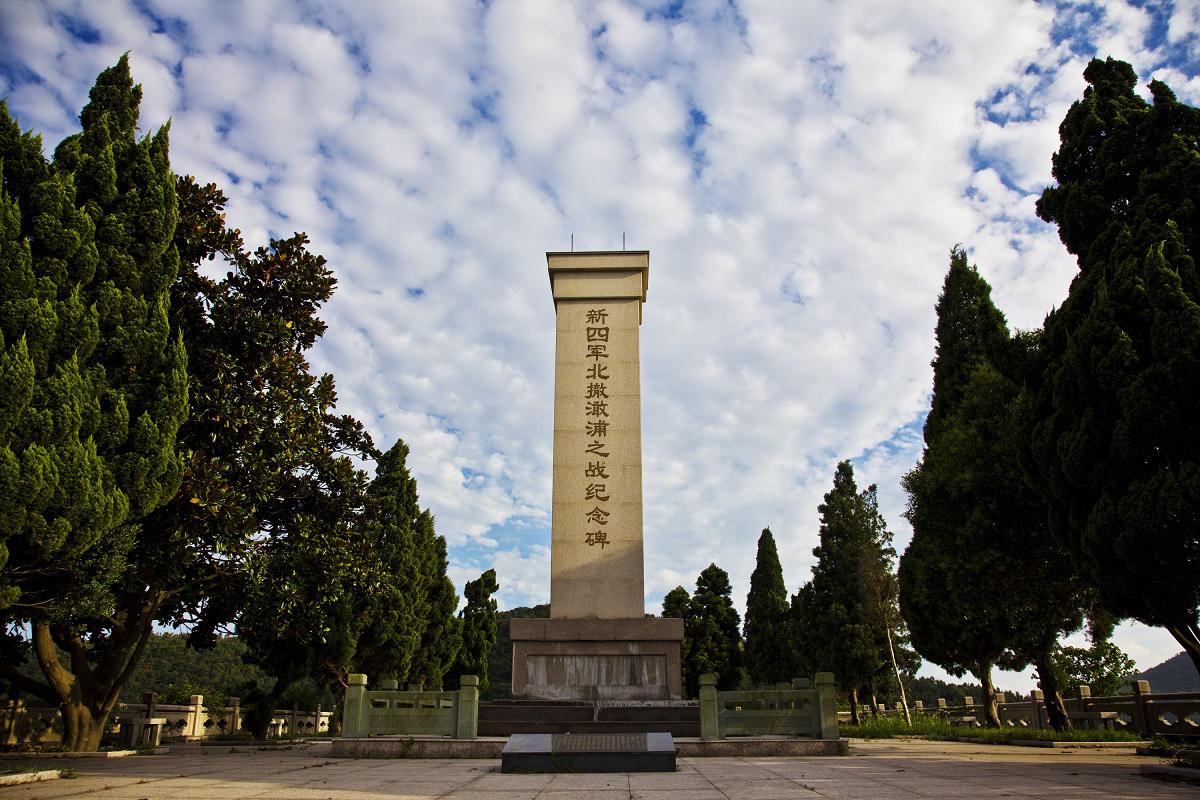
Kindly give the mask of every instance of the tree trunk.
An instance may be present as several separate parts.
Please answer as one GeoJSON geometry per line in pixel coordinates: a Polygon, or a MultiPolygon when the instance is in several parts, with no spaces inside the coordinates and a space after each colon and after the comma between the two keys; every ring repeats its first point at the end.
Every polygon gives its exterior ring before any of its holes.
{"type": "Polygon", "coordinates": [[[83,703],[63,703],[61,708],[64,724],[63,743],[66,750],[72,752],[94,752],[99,749],[111,709],[94,709],[83,703]]]}
{"type": "Polygon", "coordinates": [[[1072,723],[1066,712],[1056,672],[1048,649],[1039,654],[1034,663],[1038,673],[1039,685],[1042,691],[1049,721],[1054,730],[1058,732],[1068,731],[1072,729],[1072,723]]]}
{"type": "Polygon", "coordinates": [[[1180,643],[1191,660],[1197,672],[1200,672],[1200,626],[1192,623],[1178,626],[1166,626],[1166,630],[1180,643]]]}
{"type": "Polygon", "coordinates": [[[859,711],[858,690],[853,688],[850,693],[851,724],[857,726],[861,724],[861,720],[859,711]]]}
{"type": "Polygon", "coordinates": [[[890,658],[894,674],[898,684],[903,713],[904,718],[907,726],[912,727],[912,721],[910,712],[903,683],[896,659],[891,630],[890,626],[885,625],[890,658]]]}
{"type": "Polygon", "coordinates": [[[864,685],[871,700],[871,715],[873,720],[878,720],[879,716],[877,692],[876,694],[874,682],[872,679],[868,679],[864,685]]]}
{"type": "Polygon", "coordinates": [[[976,674],[980,681],[983,692],[983,700],[985,723],[988,727],[1000,727],[995,690],[992,682],[991,669],[991,662],[984,661],[979,663],[976,674]]]}
{"type": "Polygon", "coordinates": [[[77,631],[65,626],[53,626],[43,621],[31,624],[33,652],[45,679],[44,692],[36,692],[42,696],[52,693],[59,702],[64,726],[63,743],[69,751],[93,752],[98,750],[112,710],[138,661],[151,634],[153,616],[162,600],[162,593],[152,592],[133,614],[119,613],[122,622],[114,624],[103,651],[98,657],[96,648],[84,640],[77,631]],[[68,657],[70,668],[63,666],[59,659],[60,650],[68,657]]]}

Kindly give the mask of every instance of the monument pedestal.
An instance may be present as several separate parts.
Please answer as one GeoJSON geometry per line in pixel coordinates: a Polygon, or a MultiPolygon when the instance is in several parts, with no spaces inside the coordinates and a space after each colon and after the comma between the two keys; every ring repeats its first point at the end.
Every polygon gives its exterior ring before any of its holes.
{"type": "Polygon", "coordinates": [[[537,619],[511,619],[510,634],[513,644],[512,692],[515,698],[530,700],[668,700],[681,698],[681,678],[680,645],[683,635],[683,620],[670,618],[612,619],[537,619]]]}

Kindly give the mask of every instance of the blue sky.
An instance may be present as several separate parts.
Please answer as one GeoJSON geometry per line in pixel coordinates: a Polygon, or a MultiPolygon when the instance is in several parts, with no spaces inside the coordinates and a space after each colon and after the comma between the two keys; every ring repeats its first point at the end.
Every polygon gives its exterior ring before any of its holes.
{"type": "MultiPolygon", "coordinates": [[[[935,302],[953,244],[966,245],[1013,327],[1034,328],[1066,292],[1075,264],[1033,207],[1049,176],[1059,121],[1083,89],[1082,69],[1093,54],[1128,59],[1143,80],[1164,79],[1187,103],[1200,103],[1200,4],[1101,2],[637,2],[633,0],[331,3],[9,2],[0,4],[0,90],[24,128],[43,131],[48,149],[73,130],[93,77],[127,50],[144,93],[142,127],[149,132],[170,118],[173,168],[222,185],[230,197],[229,219],[253,246],[303,229],[338,274],[339,291],[323,313],[330,326],[313,362],[336,375],[342,410],[362,419],[383,448],[404,437],[423,497],[448,540],[457,584],[495,565],[502,607],[548,599],[553,316],[543,252],[564,249],[650,249],[651,269],[642,344],[647,609],[713,561],[729,571],[740,603],[747,589],[758,531],[772,527],[792,592],[809,576],[820,502],[839,459],[852,458],[860,484],[876,483],[899,550],[909,541],[899,477],[918,460],[930,388],[935,302]]],[[[1145,668],[1179,649],[1164,632],[1124,624],[1116,639],[1145,668]]],[[[1027,676],[1001,676],[1001,685],[1027,689],[1027,676]]]]}

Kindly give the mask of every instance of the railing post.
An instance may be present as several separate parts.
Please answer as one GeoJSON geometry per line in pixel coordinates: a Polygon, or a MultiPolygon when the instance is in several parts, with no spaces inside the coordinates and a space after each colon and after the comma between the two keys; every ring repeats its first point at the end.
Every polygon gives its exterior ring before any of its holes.
{"type": "Polygon", "coordinates": [[[479,702],[478,677],[473,675],[463,675],[460,679],[460,688],[458,692],[458,700],[456,704],[456,739],[477,739],[479,702]]]}
{"type": "Polygon", "coordinates": [[[349,674],[348,683],[345,693],[345,701],[342,725],[342,736],[349,738],[362,738],[368,736],[365,702],[365,697],[367,678],[366,674],[349,674]]]}
{"type": "Polygon", "coordinates": [[[1150,684],[1145,680],[1136,680],[1131,682],[1135,702],[1133,721],[1139,734],[1147,738],[1151,738],[1155,735],[1154,726],[1155,718],[1149,706],[1150,684]]]}
{"type": "Polygon", "coordinates": [[[1040,729],[1045,727],[1045,721],[1043,717],[1042,708],[1043,694],[1041,690],[1037,689],[1032,689],[1030,693],[1030,713],[1031,727],[1040,729]]]}
{"type": "Polygon", "coordinates": [[[836,702],[836,690],[834,674],[830,672],[817,672],[814,681],[818,701],[817,706],[818,711],[816,737],[822,739],[837,739],[839,735],[836,702]]]}
{"type": "Polygon", "coordinates": [[[719,727],[719,698],[716,686],[718,677],[716,673],[705,673],[700,676],[700,688],[699,692],[700,710],[701,738],[705,741],[715,741],[721,738],[719,727]]]}
{"type": "Polygon", "coordinates": [[[237,733],[240,729],[240,697],[234,696],[230,696],[228,699],[230,709],[227,733],[237,733]]]}
{"type": "Polygon", "coordinates": [[[189,701],[190,707],[188,725],[188,738],[200,738],[204,729],[201,720],[201,715],[203,712],[203,695],[191,695],[189,701]]]}

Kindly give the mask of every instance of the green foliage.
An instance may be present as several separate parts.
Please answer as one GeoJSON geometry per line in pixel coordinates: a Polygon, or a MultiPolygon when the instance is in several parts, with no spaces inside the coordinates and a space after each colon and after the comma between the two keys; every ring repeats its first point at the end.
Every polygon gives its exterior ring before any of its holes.
{"type": "Polygon", "coordinates": [[[38,138],[21,133],[4,108],[0,116],[0,159],[5,164],[0,202],[0,417],[0,608],[5,608],[9,655],[34,648],[45,673],[38,681],[17,673],[13,657],[0,662],[0,673],[18,688],[62,703],[70,749],[93,749],[161,601],[157,588],[148,603],[126,610],[119,599],[127,585],[154,583],[140,571],[139,552],[153,536],[144,519],[177,492],[182,470],[178,436],[188,404],[187,356],[169,316],[169,289],[180,267],[174,237],[178,214],[166,127],[138,141],[136,134],[140,95],[124,58],[100,75],[81,115],[82,131],[59,144],[52,164],[44,163],[38,138]],[[68,670],[57,659],[58,649],[68,652],[68,670]]]}
{"type": "Polygon", "coordinates": [[[773,535],[769,529],[764,529],[759,538],[755,569],[752,574],[746,604],[746,617],[744,626],[745,644],[745,664],[751,680],[758,685],[770,685],[793,678],[793,660],[788,633],[788,597],[773,535]]]}
{"type": "MultiPolygon", "coordinates": [[[[691,657],[691,643],[688,633],[688,620],[691,598],[687,590],[681,586],[677,586],[665,595],[662,607],[662,618],[676,618],[684,620],[684,631],[680,646],[680,653],[682,672],[686,678],[691,657]]],[[[697,695],[689,693],[688,685],[685,678],[682,688],[685,696],[696,697],[697,695]]]]}
{"type": "Polygon", "coordinates": [[[1039,741],[1116,742],[1130,742],[1139,740],[1138,736],[1124,731],[1090,730],[1059,732],[1047,729],[1011,728],[984,729],[953,726],[943,717],[935,715],[914,715],[911,727],[900,717],[881,717],[864,721],[856,725],[841,724],[839,728],[840,735],[848,738],[881,739],[909,736],[916,736],[933,740],[953,740],[964,738],[988,744],[1008,744],[1015,740],[1039,741]]]}
{"type": "Polygon", "coordinates": [[[368,489],[367,519],[359,526],[372,551],[375,579],[363,586],[356,609],[361,616],[363,627],[357,638],[353,671],[367,674],[373,679],[393,678],[404,682],[425,626],[426,603],[431,583],[438,576],[422,561],[435,553],[419,553],[417,538],[421,515],[415,482],[406,466],[408,447],[399,439],[379,460],[375,477],[368,489]]]}
{"type": "Polygon", "coordinates": [[[550,618],[550,604],[540,604],[532,607],[519,607],[497,612],[497,638],[491,649],[488,660],[488,687],[486,692],[481,692],[481,700],[511,699],[511,695],[513,649],[510,634],[510,621],[514,619],[537,618],[550,618]]]}
{"type": "MultiPolygon", "coordinates": [[[[420,644],[410,666],[408,682],[433,687],[443,686],[445,676],[453,666],[463,644],[463,620],[454,615],[459,599],[454,586],[447,574],[448,562],[445,538],[433,535],[433,517],[426,512],[419,519],[418,541],[433,541],[433,555],[424,568],[430,574],[435,576],[429,586],[425,602],[425,624],[420,644]]],[[[486,675],[480,674],[481,692],[486,686],[486,675]]],[[[425,547],[422,552],[429,552],[425,547]]]]}
{"type": "Polygon", "coordinates": [[[1165,84],[1151,81],[1152,105],[1135,93],[1136,76],[1128,63],[1093,60],[1083,74],[1089,85],[1064,118],[1052,169],[1059,186],[1046,189],[1038,204],[1039,216],[1058,225],[1061,240],[1078,259],[1079,271],[1062,306],[1045,320],[1045,370],[1030,397],[1032,477],[1051,502],[1055,530],[1066,543],[1078,570],[1097,587],[1103,605],[1115,614],[1169,629],[1200,669],[1200,530],[1195,513],[1200,504],[1200,339],[1200,280],[1195,261],[1200,243],[1200,110],[1180,103],[1165,84]]]}
{"type": "Polygon", "coordinates": [[[662,606],[662,618],[678,618],[682,619],[686,617],[688,608],[690,601],[690,596],[685,588],[681,586],[677,586],[665,595],[662,606]]]}
{"type": "Polygon", "coordinates": [[[1083,685],[1089,686],[1092,696],[1113,696],[1136,675],[1137,668],[1135,662],[1115,644],[1110,641],[1101,640],[1094,642],[1087,648],[1056,645],[1051,654],[1052,660],[1059,673],[1060,681],[1065,690],[1074,690],[1083,685]]]}
{"type": "Polygon", "coordinates": [[[859,493],[849,461],[838,463],[832,487],[820,507],[820,545],[812,551],[816,557],[812,578],[792,599],[790,616],[794,645],[801,658],[800,671],[810,674],[819,671],[833,671],[840,689],[854,696],[865,684],[871,691],[891,667],[888,638],[891,633],[894,647],[902,641],[891,574],[891,535],[878,511],[875,486],[859,493]]]}
{"type": "MultiPolygon", "coordinates": [[[[742,656],[739,615],[731,600],[731,586],[727,573],[713,563],[702,571],[697,579],[696,588],[689,601],[684,621],[687,650],[683,660],[683,678],[687,695],[698,698],[700,675],[709,672],[718,674],[717,690],[732,690],[740,683],[742,656]]],[[[667,610],[664,603],[664,616],[667,610]]]]}
{"type": "Polygon", "coordinates": [[[236,637],[218,637],[211,649],[197,650],[187,646],[187,635],[161,632],[149,637],[142,655],[121,692],[121,702],[139,703],[146,692],[157,692],[159,701],[164,703],[185,702],[191,695],[202,694],[208,707],[223,706],[229,696],[240,696],[239,691],[249,683],[265,688],[270,686],[272,679],[258,668],[245,662],[246,646],[236,637]]]}
{"type": "Polygon", "coordinates": [[[491,595],[499,589],[494,568],[483,572],[476,580],[467,582],[464,591],[466,605],[461,615],[462,623],[462,643],[452,670],[455,683],[463,675],[478,675],[480,692],[488,688],[488,656],[497,639],[497,605],[491,595]]]}
{"type": "Polygon", "coordinates": [[[1052,670],[1047,669],[1049,651],[1060,633],[1080,626],[1084,601],[1066,553],[1047,529],[1045,504],[1026,484],[1020,463],[1022,437],[1017,415],[1020,382],[1036,357],[1038,338],[1029,334],[1011,340],[1003,317],[991,303],[989,286],[956,247],[938,305],[938,355],[934,362],[934,408],[939,410],[937,425],[926,425],[926,448],[920,463],[904,478],[914,536],[900,563],[900,604],[920,655],[958,676],[972,671],[983,685],[988,721],[996,724],[990,673],[995,663],[1016,670],[1036,660],[1048,695],[1055,695],[1052,670]],[[944,340],[958,338],[963,329],[974,331],[966,347],[962,341],[944,347],[944,340]],[[939,397],[939,391],[949,392],[949,400],[939,397]]]}

